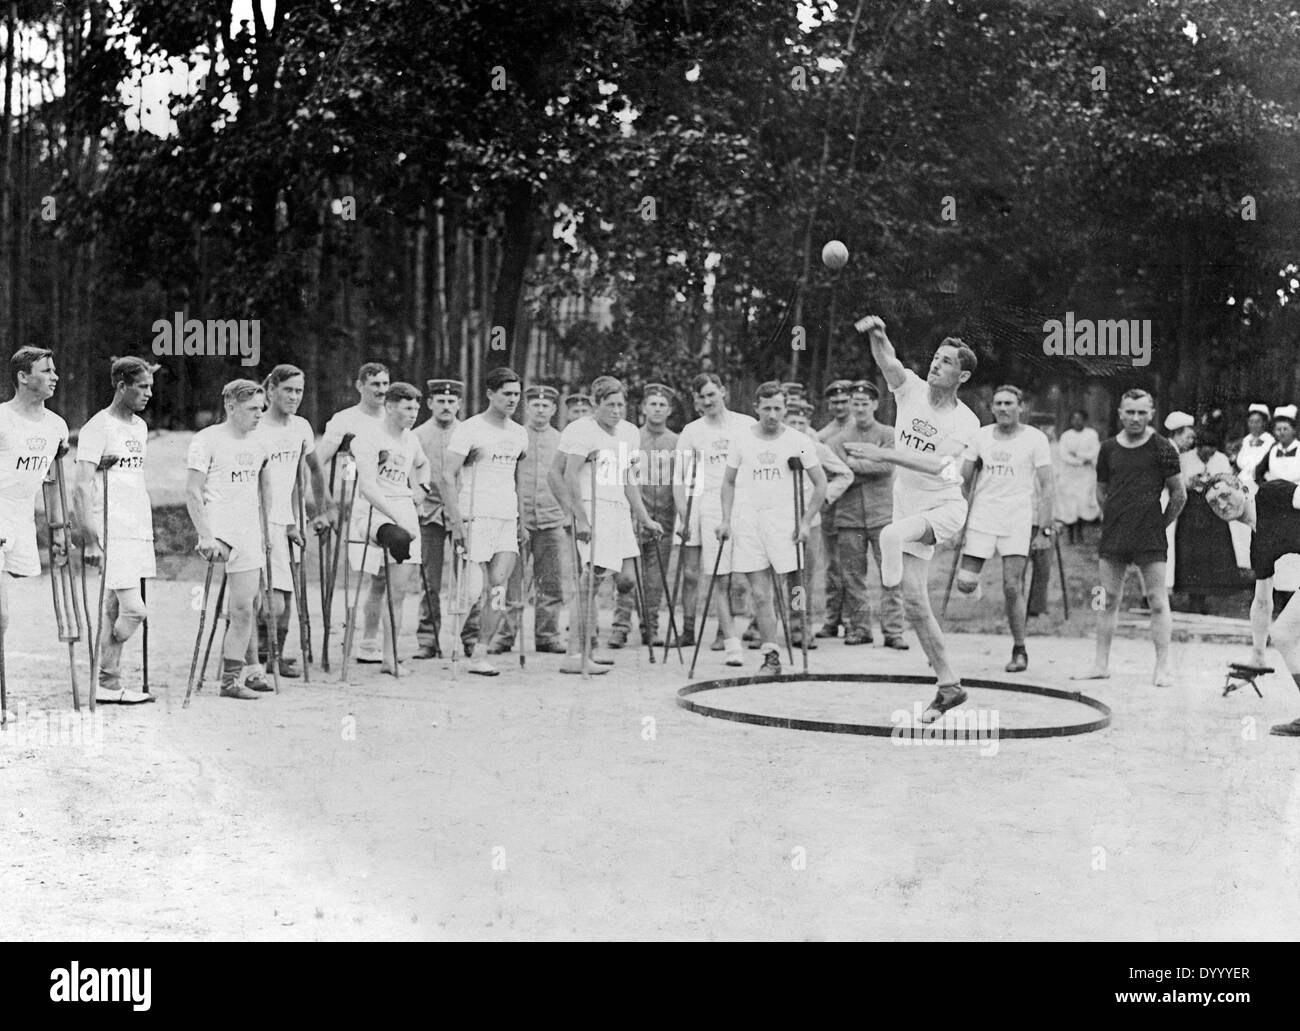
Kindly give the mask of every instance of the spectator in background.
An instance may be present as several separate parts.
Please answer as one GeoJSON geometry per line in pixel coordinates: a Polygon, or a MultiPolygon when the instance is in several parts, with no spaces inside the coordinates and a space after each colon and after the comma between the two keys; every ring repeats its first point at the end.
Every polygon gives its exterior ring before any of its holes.
{"type": "Polygon", "coordinates": [[[1246,586],[1240,575],[1231,534],[1226,523],[1215,515],[1204,499],[1204,487],[1212,476],[1232,474],[1231,464],[1220,448],[1221,439],[1214,430],[1203,428],[1196,432],[1194,447],[1179,453],[1183,482],[1187,489],[1187,502],[1177,521],[1175,531],[1175,591],[1188,594],[1188,611],[1208,615],[1207,595],[1232,593],[1246,586]]]}
{"type": "Polygon", "coordinates": [[[1243,486],[1252,493],[1256,486],[1254,474],[1257,466],[1275,443],[1275,438],[1268,432],[1269,414],[1269,407],[1262,403],[1250,404],[1247,417],[1248,433],[1240,442],[1236,457],[1236,464],[1243,486]]]}
{"type": "Polygon", "coordinates": [[[1069,543],[1080,543],[1083,539],[1083,523],[1095,521],[1101,517],[1096,497],[1096,461],[1101,447],[1097,432],[1087,425],[1087,414],[1080,409],[1071,414],[1069,427],[1061,435],[1057,450],[1060,464],[1057,471],[1057,517],[1065,524],[1069,543]]]}

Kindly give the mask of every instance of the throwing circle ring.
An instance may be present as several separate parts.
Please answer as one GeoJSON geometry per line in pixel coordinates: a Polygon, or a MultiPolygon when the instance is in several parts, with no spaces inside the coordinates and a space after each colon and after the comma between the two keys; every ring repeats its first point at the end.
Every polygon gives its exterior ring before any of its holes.
{"type": "MultiPolygon", "coordinates": [[[[897,674],[789,674],[777,677],[751,676],[691,683],[677,691],[677,704],[684,709],[705,716],[748,724],[799,730],[867,736],[894,737],[901,729],[896,725],[845,723],[765,715],[711,706],[693,700],[690,696],[717,689],[758,684],[776,684],[798,682],[843,682],[935,685],[932,677],[897,674]]],[[[999,728],[996,735],[1000,739],[1052,738],[1084,734],[1105,729],[1111,722],[1111,709],[1099,700],[1076,692],[1035,685],[978,679],[962,679],[962,686],[1037,695],[1071,701],[1092,708],[1101,714],[1101,718],[1088,722],[1056,726],[999,728]]]]}

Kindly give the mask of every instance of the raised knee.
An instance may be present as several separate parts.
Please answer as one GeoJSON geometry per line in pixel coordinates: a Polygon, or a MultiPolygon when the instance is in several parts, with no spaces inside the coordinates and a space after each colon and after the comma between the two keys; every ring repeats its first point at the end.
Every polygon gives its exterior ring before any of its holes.
{"type": "Polygon", "coordinates": [[[956,584],[959,592],[965,594],[972,594],[976,591],[979,581],[979,577],[973,572],[965,570],[959,570],[956,584]]]}
{"type": "Polygon", "coordinates": [[[141,623],[148,617],[148,611],[143,601],[134,600],[127,602],[119,602],[118,618],[135,623],[141,623]]]}

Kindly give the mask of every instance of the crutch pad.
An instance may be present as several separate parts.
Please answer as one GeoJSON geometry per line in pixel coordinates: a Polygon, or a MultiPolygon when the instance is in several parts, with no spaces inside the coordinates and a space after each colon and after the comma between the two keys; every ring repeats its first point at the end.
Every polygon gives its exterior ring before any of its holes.
{"type": "Polygon", "coordinates": [[[375,533],[375,538],[378,544],[385,549],[394,561],[401,563],[409,560],[411,545],[413,538],[410,533],[397,524],[389,522],[381,525],[375,533]]]}

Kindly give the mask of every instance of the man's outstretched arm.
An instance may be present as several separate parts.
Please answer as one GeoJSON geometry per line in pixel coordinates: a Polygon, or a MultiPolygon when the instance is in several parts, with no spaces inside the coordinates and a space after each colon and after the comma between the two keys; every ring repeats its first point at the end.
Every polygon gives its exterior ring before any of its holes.
{"type": "Polygon", "coordinates": [[[880,317],[872,315],[864,318],[855,323],[855,330],[868,336],[873,358],[884,376],[890,389],[896,389],[904,383],[906,370],[895,351],[885,332],[885,323],[880,317]]]}

